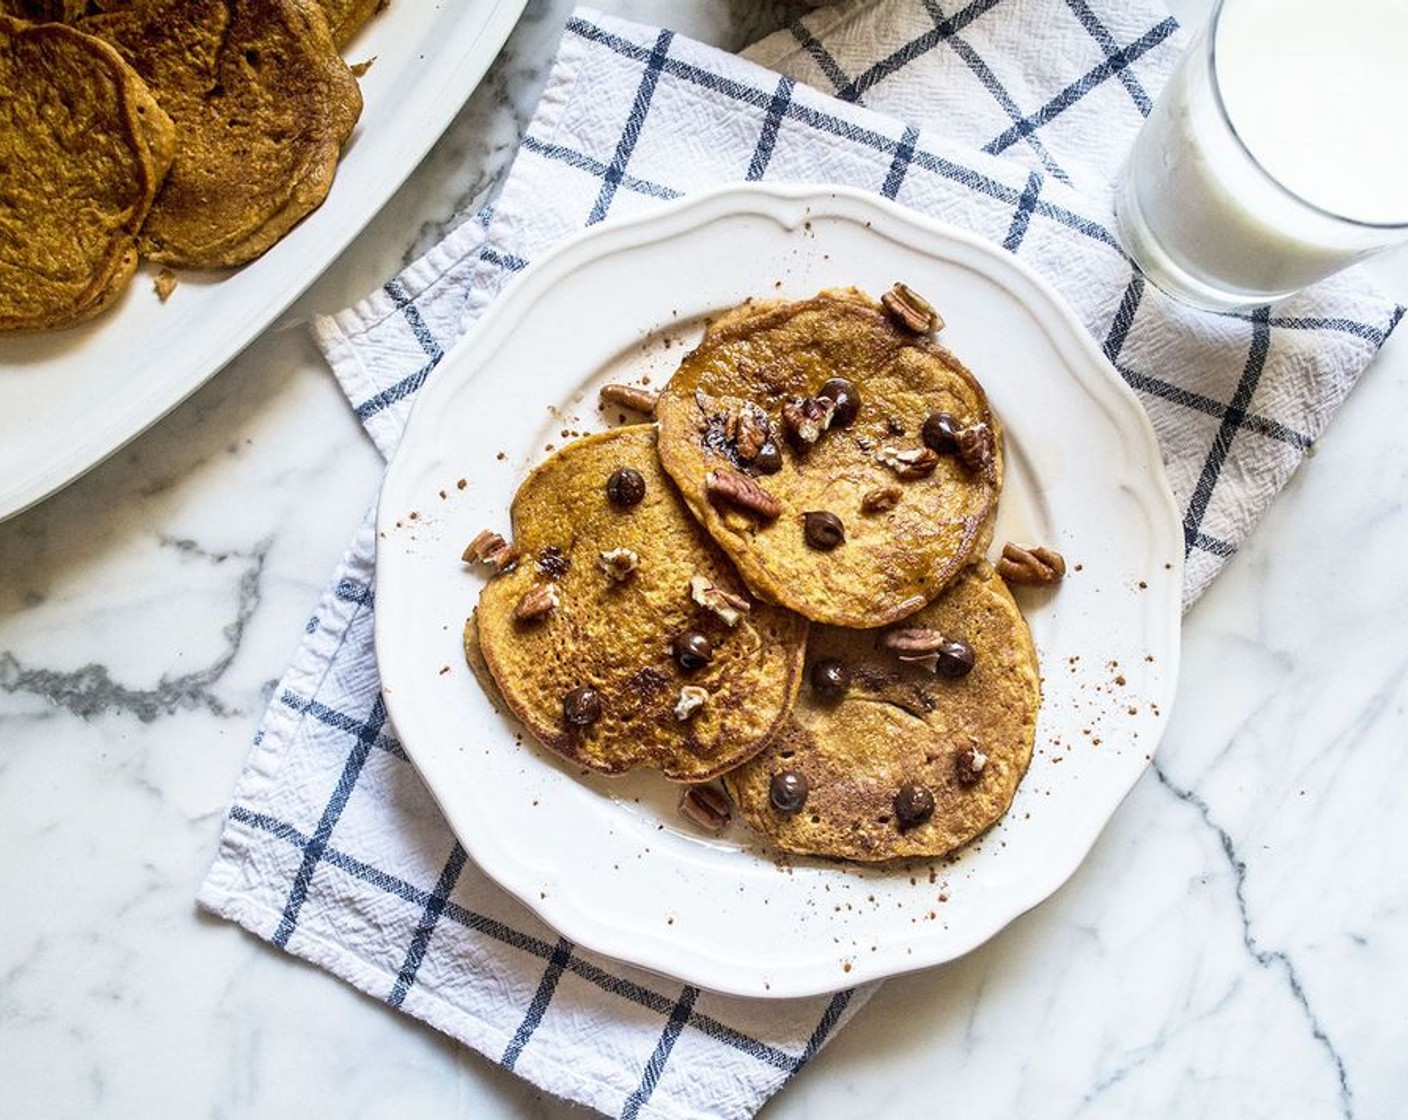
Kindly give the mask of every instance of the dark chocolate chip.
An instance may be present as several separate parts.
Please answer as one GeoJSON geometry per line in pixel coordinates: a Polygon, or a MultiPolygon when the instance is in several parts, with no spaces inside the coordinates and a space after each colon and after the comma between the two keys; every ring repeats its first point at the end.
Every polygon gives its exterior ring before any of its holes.
{"type": "Polygon", "coordinates": [[[927,787],[912,783],[906,783],[900,787],[892,802],[897,825],[901,832],[914,828],[926,822],[932,816],[935,806],[933,795],[927,787]]]}
{"type": "Polygon", "coordinates": [[[757,474],[768,475],[776,474],[782,467],[782,458],[779,446],[773,439],[769,438],[761,446],[749,464],[752,471],[757,474]]]}
{"type": "Polygon", "coordinates": [[[975,662],[975,655],[971,645],[960,639],[947,639],[936,652],[935,673],[940,676],[951,678],[963,677],[971,671],[975,662]]]}
{"type": "Polygon", "coordinates": [[[563,711],[566,721],[573,726],[584,727],[591,725],[600,717],[602,710],[600,694],[589,686],[580,686],[569,692],[565,697],[563,703],[563,711]]]}
{"type": "Polygon", "coordinates": [[[962,426],[953,414],[945,412],[935,412],[925,420],[921,429],[921,438],[923,443],[932,450],[939,453],[947,454],[956,452],[958,447],[958,434],[962,430],[962,426]]]}
{"type": "Polygon", "coordinates": [[[861,405],[861,398],[855,386],[851,381],[841,378],[834,378],[827,381],[817,392],[817,396],[833,400],[835,407],[832,415],[831,426],[841,428],[849,427],[854,421],[861,405]]]}
{"type": "Polygon", "coordinates": [[[838,516],[828,511],[812,511],[804,513],[804,540],[811,548],[823,551],[830,551],[845,541],[844,525],[838,516]]]}
{"type": "Polygon", "coordinates": [[[774,774],[771,778],[769,789],[769,800],[774,809],[784,815],[792,815],[800,811],[806,802],[809,792],[809,784],[805,776],[794,770],[785,770],[774,774]]]}
{"type": "Polygon", "coordinates": [[[622,508],[634,507],[643,499],[646,487],[643,476],[633,468],[624,467],[616,469],[610,476],[606,485],[607,495],[612,504],[622,508]]]}
{"type": "Polygon", "coordinates": [[[850,682],[850,672],[844,663],[837,659],[819,659],[813,663],[810,673],[810,679],[813,690],[820,696],[827,699],[838,699],[848,690],[850,682]]]}
{"type": "Polygon", "coordinates": [[[681,634],[675,638],[673,645],[673,654],[680,667],[690,672],[711,663],[713,654],[713,643],[707,635],[696,631],[690,631],[681,634]]]}

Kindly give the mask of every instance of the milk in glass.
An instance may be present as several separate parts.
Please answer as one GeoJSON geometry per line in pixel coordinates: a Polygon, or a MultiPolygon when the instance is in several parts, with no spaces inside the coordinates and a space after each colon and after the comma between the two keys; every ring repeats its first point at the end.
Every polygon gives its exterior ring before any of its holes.
{"type": "Polygon", "coordinates": [[[1116,190],[1119,227],[1127,248],[1159,285],[1198,305],[1230,308],[1291,293],[1408,234],[1408,0],[1225,0],[1193,45],[1147,121],[1116,190]]]}

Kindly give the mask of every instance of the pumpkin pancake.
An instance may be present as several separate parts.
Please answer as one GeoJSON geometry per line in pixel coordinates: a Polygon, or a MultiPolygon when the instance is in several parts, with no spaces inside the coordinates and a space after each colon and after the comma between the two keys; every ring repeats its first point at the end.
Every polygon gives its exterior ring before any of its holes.
{"type": "Polygon", "coordinates": [[[339,47],[345,46],[368,20],[388,4],[390,0],[318,0],[328,22],[335,44],[339,47]]]}
{"type": "Polygon", "coordinates": [[[59,24],[31,25],[0,14],[0,132],[0,330],[55,328],[79,322],[100,312],[125,288],[137,265],[136,237],[172,159],[175,130],[135,72],[106,44],[59,24]]]}
{"type": "Polygon", "coordinates": [[[809,640],[807,681],[784,728],[759,756],[723,777],[725,785],[744,819],[783,851],[869,862],[906,857],[938,857],[973,839],[1000,819],[1009,807],[1032,754],[1040,689],[1037,661],[1028,628],[1007,587],[985,560],[966,568],[935,601],[891,631],[860,631],[814,626],[809,640]],[[911,647],[925,644],[916,631],[934,632],[968,644],[972,666],[963,676],[945,676],[966,658],[950,645],[937,659],[937,671],[924,661],[903,661],[883,643],[904,637],[911,647]]]}
{"type": "Polygon", "coordinates": [[[223,267],[240,265],[262,254],[324,200],[343,146],[361,112],[358,84],[334,45],[324,16],[312,0],[134,0],[77,22],[76,26],[109,42],[136,68],[177,127],[180,140],[172,170],[148,217],[139,245],[142,255],[172,266],[223,267]]]}
{"type": "Polygon", "coordinates": [[[828,290],[809,300],[745,305],[715,322],[674,374],[656,404],[662,463],[707,531],[732,558],[752,592],[822,623],[859,628],[886,625],[928,603],[981,548],[1002,479],[1001,431],[976,378],[930,336],[928,321],[908,325],[857,290],[828,290]],[[938,414],[946,418],[925,446],[925,424],[938,414]]]}
{"type": "Polygon", "coordinates": [[[658,463],[654,426],[637,424],[573,441],[536,468],[521,485],[511,509],[518,564],[488,581],[481,592],[475,623],[480,650],[506,705],[545,746],[595,772],[618,773],[639,765],[660,769],[669,780],[695,782],[709,779],[754,755],[780,724],[800,687],[807,621],[788,611],[749,600],[733,566],[693,519],[658,463]]]}

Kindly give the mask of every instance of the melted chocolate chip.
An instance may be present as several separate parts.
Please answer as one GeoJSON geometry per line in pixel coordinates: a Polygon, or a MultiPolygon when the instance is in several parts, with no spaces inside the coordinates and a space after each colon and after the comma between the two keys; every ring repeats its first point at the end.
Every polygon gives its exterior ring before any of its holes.
{"type": "Polygon", "coordinates": [[[829,399],[835,404],[831,422],[832,427],[845,428],[853,423],[858,413],[861,403],[861,398],[855,386],[851,381],[841,378],[834,378],[827,381],[817,392],[817,396],[829,399]]]}
{"type": "Polygon", "coordinates": [[[646,488],[643,476],[633,468],[624,467],[616,469],[610,476],[606,485],[606,491],[609,501],[620,508],[628,508],[637,505],[644,497],[646,488]]]}
{"type": "Polygon", "coordinates": [[[971,645],[960,639],[949,639],[944,642],[936,652],[935,673],[940,676],[948,678],[959,678],[967,675],[974,667],[975,655],[971,645]]]}
{"type": "Polygon", "coordinates": [[[962,426],[953,414],[945,412],[935,412],[925,420],[921,429],[921,438],[925,446],[938,453],[947,454],[956,452],[958,447],[958,434],[962,430],[962,426]]]}
{"type": "Polygon", "coordinates": [[[673,654],[680,667],[687,671],[697,670],[710,663],[713,656],[713,644],[707,635],[696,631],[688,631],[677,636],[673,643],[673,654]]]}
{"type": "Polygon", "coordinates": [[[815,661],[810,669],[810,679],[813,690],[821,697],[831,700],[839,699],[848,690],[850,682],[850,672],[844,663],[838,660],[826,658],[815,661]]]}
{"type": "Polygon", "coordinates": [[[932,816],[935,806],[933,795],[927,787],[913,783],[906,783],[900,787],[892,802],[897,826],[901,832],[914,828],[926,822],[932,816]]]}
{"type": "Polygon", "coordinates": [[[774,774],[771,778],[769,788],[769,799],[773,808],[781,814],[791,816],[803,809],[809,793],[809,784],[805,776],[794,770],[785,770],[774,774]]]}
{"type": "Polygon", "coordinates": [[[782,469],[782,458],[780,449],[775,441],[769,437],[761,446],[757,453],[751,461],[750,468],[755,474],[770,475],[775,474],[782,469]]]}
{"type": "Polygon", "coordinates": [[[587,727],[600,718],[602,707],[600,695],[597,691],[589,686],[581,686],[572,690],[564,697],[563,706],[564,717],[569,724],[578,727],[587,727]]]}
{"type": "Polygon", "coordinates": [[[804,540],[809,547],[822,551],[830,551],[845,541],[844,525],[838,516],[828,511],[804,512],[804,540]]]}

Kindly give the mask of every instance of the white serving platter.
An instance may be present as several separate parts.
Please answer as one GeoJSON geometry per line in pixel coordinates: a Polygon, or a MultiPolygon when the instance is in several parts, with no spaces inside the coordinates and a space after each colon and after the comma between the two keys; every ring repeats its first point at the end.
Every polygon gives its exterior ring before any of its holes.
{"type": "Polygon", "coordinates": [[[67,330],[0,337],[0,519],[21,511],[70,482],[151,425],[211,377],[282,313],[333,261],[387,201],[445,129],[486,72],[520,15],[527,0],[393,0],[345,50],[350,61],[375,60],[361,79],[365,107],[324,204],[261,258],[231,272],[181,272],[175,293],[162,305],[153,288],[154,269],[144,265],[117,304],[89,323],[67,330]]]}

